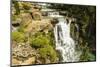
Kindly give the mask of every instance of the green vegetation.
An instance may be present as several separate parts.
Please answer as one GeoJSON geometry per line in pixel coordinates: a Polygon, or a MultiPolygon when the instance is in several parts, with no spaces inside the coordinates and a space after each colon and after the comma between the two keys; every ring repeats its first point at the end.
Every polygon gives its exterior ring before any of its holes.
{"type": "Polygon", "coordinates": [[[49,45],[49,39],[46,37],[42,35],[40,35],[36,37],[31,39],[31,46],[34,47],[39,47],[37,48],[43,47],[47,45],[49,45]]]}
{"type": "MultiPolygon", "coordinates": [[[[42,60],[40,59],[35,58],[43,63],[46,63],[45,60],[48,59],[50,60],[50,63],[57,62],[59,62],[61,57],[60,53],[58,53],[55,49],[55,43],[53,29],[52,30],[48,30],[48,33],[46,33],[45,34],[44,29],[37,30],[38,26],[39,26],[37,21],[41,21],[42,20],[42,16],[44,18],[41,11],[39,11],[41,7],[39,9],[38,6],[36,4],[33,6],[34,3],[26,2],[20,2],[14,1],[13,4],[14,9],[11,11],[14,11],[12,15],[12,27],[15,28],[16,28],[16,24],[19,23],[18,28],[17,30],[12,32],[12,41],[15,41],[14,45],[16,45],[16,43],[24,43],[28,42],[29,46],[36,51],[37,54],[35,55],[37,58],[38,53],[40,56],[38,56],[44,60],[44,62],[40,61],[42,60]],[[30,24],[34,23],[31,21],[37,22],[36,24],[32,25],[30,24]],[[14,25],[15,23],[15,27],[14,25]],[[16,22],[13,22],[14,21],[16,22]]],[[[45,8],[52,9],[54,9],[58,11],[65,11],[65,14],[64,12],[60,13],[62,15],[77,19],[76,20],[74,24],[74,21],[71,25],[71,29],[70,27],[71,32],[71,36],[74,40],[78,42],[76,50],[82,51],[82,55],[80,57],[80,61],[95,61],[96,59],[96,40],[95,42],[96,38],[96,7],[94,6],[90,6],[74,5],[58,4],[53,4],[53,3],[49,6],[45,8]]],[[[41,23],[39,24],[42,26],[46,26],[41,23]]],[[[45,28],[47,27],[42,27],[45,28]]],[[[41,28],[40,26],[39,28],[41,28]]]]}
{"type": "Polygon", "coordinates": [[[22,3],[23,7],[25,10],[29,10],[32,5],[30,3],[26,2],[27,3],[22,3]]]}
{"type": "Polygon", "coordinates": [[[49,38],[51,37],[47,35],[48,36],[44,35],[43,36],[43,32],[37,32],[39,33],[35,33],[37,34],[31,38],[30,41],[32,47],[34,48],[38,48],[39,50],[39,54],[42,56],[40,57],[44,59],[44,60],[48,59],[53,62],[55,62],[57,60],[57,56],[56,52],[51,44],[51,42],[49,38]]]}
{"type": "Polygon", "coordinates": [[[24,27],[22,26],[20,26],[18,30],[20,32],[24,32],[24,27]]]}
{"type": "Polygon", "coordinates": [[[83,50],[81,57],[80,56],[80,61],[95,61],[96,59],[95,55],[92,53],[91,52],[88,46],[86,44],[83,48],[82,46],[82,52],[83,50]]]}
{"type": "Polygon", "coordinates": [[[12,32],[12,40],[18,42],[24,42],[25,40],[25,38],[24,33],[20,32],[19,32],[15,31],[17,32],[12,32]]]}
{"type": "Polygon", "coordinates": [[[19,3],[15,1],[13,1],[14,6],[16,10],[15,16],[16,15],[20,14],[19,3]]]}
{"type": "Polygon", "coordinates": [[[12,16],[12,21],[16,21],[17,20],[17,16],[15,15],[12,16]]]}
{"type": "Polygon", "coordinates": [[[56,52],[53,48],[53,47],[49,45],[47,46],[43,47],[45,48],[40,48],[39,52],[42,58],[46,59],[47,58],[51,60],[53,62],[55,62],[57,60],[57,56],[56,52]]]}
{"type": "Polygon", "coordinates": [[[96,59],[95,54],[94,56],[91,52],[90,54],[90,51],[86,51],[88,50],[84,51],[80,58],[80,61],[95,61],[96,59]]]}

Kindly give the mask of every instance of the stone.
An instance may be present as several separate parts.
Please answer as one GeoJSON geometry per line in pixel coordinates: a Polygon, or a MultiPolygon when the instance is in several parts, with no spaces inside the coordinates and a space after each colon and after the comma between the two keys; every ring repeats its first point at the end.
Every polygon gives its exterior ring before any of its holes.
{"type": "Polygon", "coordinates": [[[36,64],[42,64],[43,62],[38,59],[36,60],[36,64]]]}
{"type": "Polygon", "coordinates": [[[32,23],[32,15],[31,17],[30,13],[22,13],[21,16],[22,21],[21,19],[21,25],[26,26],[30,23],[32,23]]]}
{"type": "Polygon", "coordinates": [[[13,47],[15,48],[12,49],[12,55],[15,56],[16,56],[16,58],[20,59],[21,57],[25,58],[29,58],[27,57],[32,56],[36,54],[35,51],[36,53],[35,49],[33,49],[30,45],[23,43],[25,44],[24,46],[22,42],[22,46],[21,43],[19,43],[15,45],[18,45],[13,47]]]}
{"type": "Polygon", "coordinates": [[[52,62],[48,59],[46,59],[45,62],[47,64],[52,62]]]}
{"type": "Polygon", "coordinates": [[[28,33],[33,33],[33,34],[37,32],[42,30],[43,32],[48,33],[49,30],[52,29],[52,24],[51,26],[50,20],[46,19],[44,20],[40,20],[42,21],[36,20],[32,20],[32,24],[31,22],[27,25],[28,26],[24,28],[24,31],[28,33]]]}
{"type": "Polygon", "coordinates": [[[31,57],[29,58],[22,63],[21,65],[25,65],[34,64],[35,62],[35,57],[31,57]]]}
{"type": "Polygon", "coordinates": [[[33,12],[32,15],[34,20],[41,20],[42,18],[42,14],[39,12],[33,12]]]}
{"type": "Polygon", "coordinates": [[[12,65],[20,65],[22,62],[18,60],[13,58],[12,61],[12,65]]]}

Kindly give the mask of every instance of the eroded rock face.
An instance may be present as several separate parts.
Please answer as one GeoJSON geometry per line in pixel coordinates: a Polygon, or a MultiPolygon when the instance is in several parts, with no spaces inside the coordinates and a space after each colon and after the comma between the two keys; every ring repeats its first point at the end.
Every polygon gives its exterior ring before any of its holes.
{"type": "Polygon", "coordinates": [[[36,53],[35,49],[33,49],[30,45],[26,43],[27,44],[23,43],[18,43],[15,45],[16,44],[11,44],[13,45],[12,52],[12,64],[15,65],[29,64],[34,64],[35,62],[35,57],[36,53]]]}
{"type": "Polygon", "coordinates": [[[17,65],[23,63],[21,61],[14,58],[12,60],[12,65],[17,65]]]}
{"type": "Polygon", "coordinates": [[[41,56],[38,51],[39,50],[32,48],[29,44],[25,43],[27,44],[23,43],[16,43],[12,44],[13,49],[12,47],[12,66],[17,65],[23,65],[36,64],[42,64],[46,63],[44,64],[52,63],[50,59],[48,58],[45,59],[45,60],[41,58],[41,56]]]}
{"type": "Polygon", "coordinates": [[[36,11],[32,13],[33,19],[36,20],[41,20],[42,19],[42,15],[41,12],[37,11],[39,12],[36,11]]]}
{"type": "Polygon", "coordinates": [[[33,27],[33,31],[37,31],[35,32],[41,31],[47,33],[48,33],[49,30],[52,29],[52,26],[50,22],[52,22],[50,20],[46,19],[45,20],[37,21],[33,21],[32,23],[33,27]]]}
{"type": "Polygon", "coordinates": [[[22,65],[27,65],[36,63],[35,62],[35,57],[31,57],[29,58],[22,63],[22,65]]]}
{"type": "Polygon", "coordinates": [[[26,60],[24,61],[21,61],[17,59],[13,58],[12,61],[12,65],[25,65],[34,64],[35,62],[35,57],[31,57],[26,60]]]}
{"type": "MultiPolygon", "coordinates": [[[[50,19],[46,19],[38,20],[40,19],[39,17],[37,21],[37,19],[33,20],[35,19],[31,19],[33,18],[28,14],[23,14],[22,17],[22,23],[19,25],[23,27],[25,32],[29,33],[33,33],[33,34],[39,31],[44,31],[42,32],[48,33],[48,32],[52,27],[51,20],[50,19]]],[[[39,13],[38,17],[40,15],[41,16],[39,13]]],[[[35,15],[34,17],[36,17],[35,15]]]]}
{"type": "MultiPolygon", "coordinates": [[[[44,61],[40,59],[41,57],[37,50],[34,48],[32,48],[28,42],[26,43],[21,43],[13,42],[12,45],[12,65],[21,65],[36,64],[43,64],[45,62],[46,63],[50,63],[52,62],[48,59],[45,60],[47,61],[44,61]]],[[[24,33],[31,34],[29,33],[34,34],[40,31],[47,33],[49,33],[47,32],[53,28],[51,22],[51,20],[49,19],[41,19],[41,14],[37,12],[37,13],[34,14],[38,15],[39,18],[38,19],[36,18],[37,19],[32,18],[31,14],[29,13],[25,13],[21,14],[21,22],[19,27],[19,30],[21,26],[24,30],[24,33]]],[[[37,17],[34,15],[33,13],[34,17],[37,17]]],[[[16,30],[17,32],[18,30],[18,29],[16,30]]]]}
{"type": "Polygon", "coordinates": [[[36,54],[32,52],[34,52],[34,48],[33,50],[30,45],[24,43],[16,44],[19,45],[12,49],[14,50],[12,51],[15,56],[15,52],[17,56],[19,56],[26,57],[36,54]]]}

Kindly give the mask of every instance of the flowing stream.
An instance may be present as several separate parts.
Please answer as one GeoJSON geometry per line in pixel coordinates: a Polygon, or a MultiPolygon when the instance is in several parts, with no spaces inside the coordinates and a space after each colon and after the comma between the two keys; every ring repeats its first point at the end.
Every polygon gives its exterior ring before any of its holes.
{"type": "Polygon", "coordinates": [[[79,59],[80,54],[78,54],[78,52],[74,49],[76,48],[75,45],[76,47],[75,41],[71,38],[70,33],[70,26],[71,22],[67,22],[65,18],[64,17],[60,17],[59,19],[58,17],[58,23],[55,25],[54,29],[54,33],[56,44],[56,51],[57,49],[60,53],[62,57],[61,63],[62,62],[74,62],[79,61],[80,57],[79,59]]]}

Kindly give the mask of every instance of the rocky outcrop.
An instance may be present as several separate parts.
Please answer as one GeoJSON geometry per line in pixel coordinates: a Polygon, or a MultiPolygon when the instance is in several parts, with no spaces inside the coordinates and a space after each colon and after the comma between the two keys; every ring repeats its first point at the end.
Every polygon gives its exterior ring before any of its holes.
{"type": "MultiPolygon", "coordinates": [[[[33,34],[39,31],[44,31],[46,34],[52,28],[51,20],[50,19],[42,19],[40,18],[40,19],[38,18],[38,19],[35,19],[36,20],[32,19],[32,17],[30,16],[30,14],[24,14],[22,15],[22,21],[21,23],[20,26],[22,26],[24,29],[25,32],[30,32],[33,33],[33,34]],[[41,19],[41,20],[40,19],[41,19]]],[[[37,13],[36,15],[38,16],[42,16],[39,14],[37,13]]],[[[34,17],[37,17],[34,15],[34,17]]]]}
{"type": "Polygon", "coordinates": [[[14,43],[12,45],[13,49],[12,47],[12,64],[15,65],[21,65],[25,64],[23,65],[28,64],[34,64],[35,62],[35,60],[36,50],[32,48],[29,44],[25,43],[16,43],[18,44],[14,43]]]}

